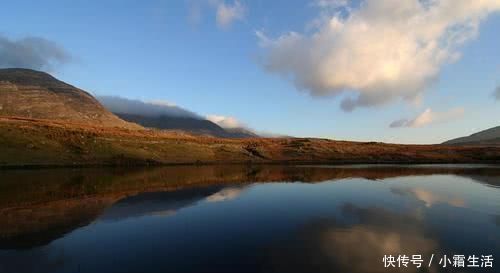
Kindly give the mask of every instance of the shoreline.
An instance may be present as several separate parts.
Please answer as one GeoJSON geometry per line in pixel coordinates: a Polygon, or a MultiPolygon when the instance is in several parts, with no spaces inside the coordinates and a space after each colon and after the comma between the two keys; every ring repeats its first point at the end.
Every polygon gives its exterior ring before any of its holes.
{"type": "Polygon", "coordinates": [[[8,165],[0,165],[0,170],[28,170],[51,169],[79,169],[102,168],[117,168],[117,169],[126,167],[141,168],[169,167],[182,166],[233,166],[231,165],[240,166],[299,166],[352,166],[361,166],[363,165],[368,167],[381,166],[389,166],[393,165],[400,166],[417,166],[424,165],[433,166],[448,165],[452,166],[457,165],[483,165],[500,166],[500,160],[496,161],[403,161],[341,161],[343,162],[335,161],[272,161],[266,162],[262,161],[258,162],[236,162],[238,161],[226,162],[222,161],[218,162],[185,162],[157,163],[151,164],[146,162],[133,164],[118,164],[114,163],[106,164],[97,164],[93,163],[85,164],[30,164],[8,165]]]}

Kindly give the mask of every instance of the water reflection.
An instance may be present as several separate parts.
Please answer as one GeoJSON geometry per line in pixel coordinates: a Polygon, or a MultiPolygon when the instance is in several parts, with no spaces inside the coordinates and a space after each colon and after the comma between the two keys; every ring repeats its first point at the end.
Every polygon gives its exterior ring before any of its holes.
{"type": "Polygon", "coordinates": [[[178,191],[166,192],[149,192],[126,198],[117,202],[103,213],[99,220],[122,220],[128,218],[134,218],[144,216],[167,216],[175,214],[179,210],[197,203],[198,201],[211,196],[219,191],[220,187],[206,187],[208,188],[194,189],[190,189],[178,191]]]}
{"type": "MultiPolygon", "coordinates": [[[[298,232],[297,237],[289,242],[282,243],[273,249],[270,261],[272,271],[283,272],[325,272],[332,272],[332,268],[340,272],[387,272],[387,269],[380,265],[381,257],[387,254],[421,254],[425,256],[429,256],[440,252],[438,239],[427,231],[422,219],[413,213],[402,214],[383,208],[376,207],[370,208],[363,208],[347,202],[340,209],[344,217],[342,222],[326,220],[310,223],[306,225],[298,232]],[[311,264],[311,260],[316,262],[311,264]]],[[[419,272],[415,266],[399,270],[395,269],[391,272],[419,272]]]]}
{"type": "Polygon", "coordinates": [[[495,217],[494,215],[494,221],[497,226],[500,227],[500,215],[496,215],[495,217]]]}
{"type": "Polygon", "coordinates": [[[424,203],[426,207],[431,207],[436,204],[445,203],[451,206],[460,207],[465,207],[466,203],[462,198],[455,196],[449,196],[449,194],[445,194],[435,193],[431,191],[418,187],[412,188],[394,187],[390,189],[393,193],[403,195],[407,195],[411,196],[420,201],[424,203]]]}
{"type": "Polygon", "coordinates": [[[244,191],[246,187],[227,187],[207,197],[206,200],[209,202],[219,202],[231,200],[236,198],[244,191]]]}
{"type": "MultiPolygon", "coordinates": [[[[166,167],[151,169],[101,169],[0,171],[0,272],[335,272],[387,272],[381,261],[384,254],[421,254],[425,256],[445,254],[483,255],[500,253],[499,219],[500,211],[500,169],[492,166],[345,166],[341,167],[289,166],[233,166],[166,167]]],[[[434,266],[420,271],[413,267],[389,272],[449,272],[434,266]]]]}

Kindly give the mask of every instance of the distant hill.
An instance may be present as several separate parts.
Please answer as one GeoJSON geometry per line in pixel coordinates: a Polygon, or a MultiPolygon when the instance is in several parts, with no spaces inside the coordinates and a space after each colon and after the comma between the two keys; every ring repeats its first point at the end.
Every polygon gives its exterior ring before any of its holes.
{"type": "Polygon", "coordinates": [[[249,130],[244,128],[238,127],[236,128],[224,128],[224,130],[232,135],[232,137],[238,138],[255,137],[260,137],[260,136],[249,130]]]}
{"type": "Polygon", "coordinates": [[[251,131],[241,128],[228,129],[222,127],[215,123],[195,113],[170,103],[164,101],[148,102],[120,97],[112,96],[98,96],[97,98],[100,102],[105,107],[110,111],[124,120],[139,124],[145,127],[169,130],[178,130],[197,135],[208,135],[216,137],[231,138],[240,138],[259,137],[251,131]]]}
{"type": "Polygon", "coordinates": [[[22,69],[13,68],[9,69],[0,69],[0,116],[12,116],[28,118],[58,120],[62,121],[95,125],[107,127],[117,127],[131,129],[141,129],[139,125],[127,122],[119,118],[107,110],[92,96],[88,93],[71,85],[61,81],[46,73],[28,69],[22,69]]]}
{"type": "Polygon", "coordinates": [[[208,135],[216,137],[231,138],[242,138],[257,137],[259,136],[247,130],[240,128],[229,129],[220,127],[220,126],[208,120],[194,117],[160,116],[155,117],[149,116],[145,116],[133,114],[113,113],[122,119],[131,122],[139,124],[145,127],[169,130],[179,130],[198,135],[208,135]]]}
{"type": "Polygon", "coordinates": [[[449,145],[485,145],[500,146],[500,126],[492,128],[470,135],[471,136],[462,137],[450,140],[443,143],[449,145]]]}
{"type": "Polygon", "coordinates": [[[179,130],[201,135],[209,135],[219,137],[233,137],[232,133],[227,132],[222,128],[216,124],[204,119],[200,119],[192,117],[161,116],[155,117],[121,113],[116,113],[114,114],[127,121],[139,124],[145,127],[170,130],[179,130]]]}

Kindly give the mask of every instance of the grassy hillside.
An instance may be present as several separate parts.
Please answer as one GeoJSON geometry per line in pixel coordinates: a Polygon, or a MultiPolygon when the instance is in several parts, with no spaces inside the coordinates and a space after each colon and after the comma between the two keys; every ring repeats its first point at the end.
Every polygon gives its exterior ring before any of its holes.
{"type": "Polygon", "coordinates": [[[59,120],[111,127],[120,127],[130,129],[144,129],[136,124],[124,121],[119,118],[104,108],[95,98],[85,91],[63,82],[44,72],[27,69],[12,68],[14,69],[0,69],[0,115],[5,116],[16,116],[21,117],[59,120]]]}
{"type": "Polygon", "coordinates": [[[500,162],[500,147],[494,148],[479,147],[430,145],[400,145],[369,142],[351,142],[320,139],[284,138],[225,139],[208,137],[197,137],[180,132],[171,131],[131,130],[120,128],[108,128],[83,124],[12,117],[0,117],[0,166],[67,165],[134,165],[167,164],[222,163],[272,163],[295,162],[326,163],[451,163],[500,162]]]}
{"type": "Polygon", "coordinates": [[[500,146],[500,126],[492,128],[478,132],[469,136],[457,138],[445,142],[442,144],[451,145],[473,145],[496,146],[500,146]]]}

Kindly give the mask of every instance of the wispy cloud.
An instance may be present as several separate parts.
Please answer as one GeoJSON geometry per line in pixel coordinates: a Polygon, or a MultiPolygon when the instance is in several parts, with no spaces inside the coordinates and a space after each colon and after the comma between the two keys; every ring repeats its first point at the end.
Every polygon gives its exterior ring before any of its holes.
{"type": "Polygon", "coordinates": [[[0,35],[0,68],[26,68],[38,70],[42,70],[51,72],[60,65],[70,62],[72,58],[66,50],[54,42],[43,38],[30,36],[17,40],[13,40],[0,35]]]}
{"type": "MultiPolygon", "coordinates": [[[[267,71],[281,75],[294,82],[297,88],[316,96],[334,96],[345,93],[341,104],[342,110],[351,111],[358,107],[381,105],[399,98],[412,102],[421,96],[427,88],[439,75],[443,65],[456,61],[460,56],[461,46],[478,35],[479,24],[490,14],[500,10],[500,1],[496,0],[473,1],[467,0],[435,0],[431,1],[411,0],[366,0],[358,7],[344,8],[342,12],[329,12],[328,19],[319,21],[312,33],[289,32],[276,38],[270,38],[260,31],[256,33],[263,50],[261,61],[267,71]]],[[[347,1],[321,1],[315,1],[318,7],[328,8],[345,5],[347,1]]],[[[320,16],[324,16],[325,12],[320,12],[320,16]]]]}
{"type": "Polygon", "coordinates": [[[500,86],[496,87],[496,88],[493,93],[493,98],[494,96],[495,100],[500,100],[500,86]]]}
{"type": "Polygon", "coordinates": [[[227,4],[223,1],[219,1],[217,5],[216,20],[218,26],[223,28],[227,28],[229,26],[235,21],[244,19],[245,14],[246,10],[244,6],[238,1],[235,1],[231,4],[227,4]]]}
{"type": "Polygon", "coordinates": [[[203,11],[206,9],[215,10],[215,19],[216,23],[219,28],[226,29],[230,27],[234,22],[243,20],[247,12],[247,8],[241,1],[237,0],[228,1],[226,0],[189,0],[188,4],[189,8],[188,19],[191,23],[196,24],[201,23],[203,15],[203,11]]]}
{"type": "Polygon", "coordinates": [[[187,5],[188,3],[188,21],[193,25],[197,25],[201,22],[202,18],[203,5],[203,1],[197,0],[188,0],[187,5]]]}
{"type": "Polygon", "coordinates": [[[392,128],[409,127],[414,128],[423,127],[435,123],[439,123],[446,122],[460,118],[464,115],[464,108],[456,108],[443,112],[435,112],[429,108],[414,118],[412,119],[400,119],[395,121],[391,123],[389,127],[392,128]]]}
{"type": "Polygon", "coordinates": [[[312,0],[312,5],[321,8],[336,8],[345,6],[349,4],[349,0],[314,0],[313,2],[312,0]]]}
{"type": "Polygon", "coordinates": [[[171,107],[177,107],[177,105],[176,104],[166,100],[161,99],[157,99],[153,100],[150,100],[146,102],[155,105],[171,107]]]}

